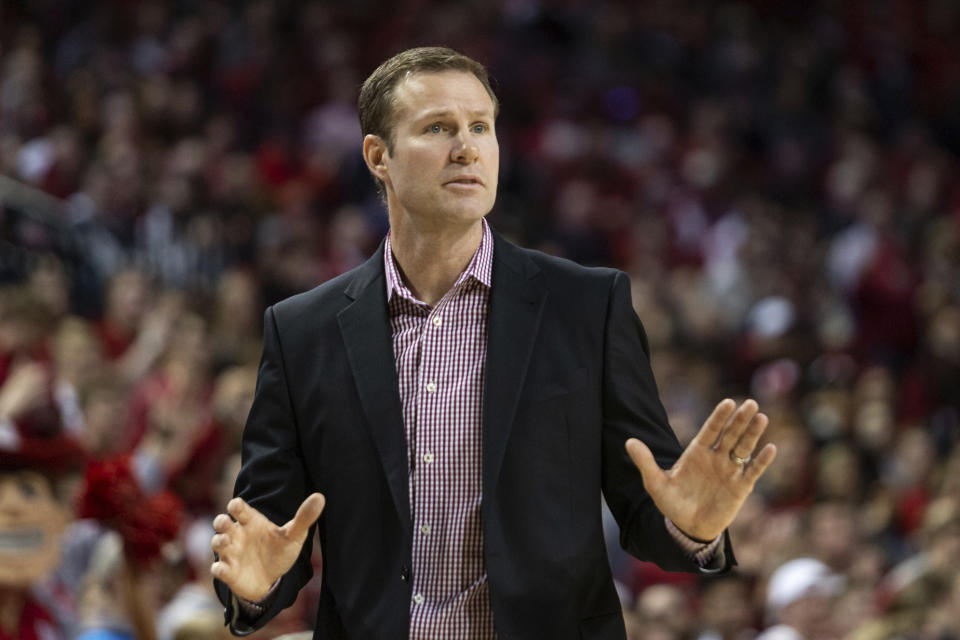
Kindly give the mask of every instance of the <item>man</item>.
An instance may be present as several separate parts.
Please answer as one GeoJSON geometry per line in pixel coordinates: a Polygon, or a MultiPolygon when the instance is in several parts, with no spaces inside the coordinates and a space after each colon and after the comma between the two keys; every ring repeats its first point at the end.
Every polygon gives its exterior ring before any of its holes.
{"type": "Polygon", "coordinates": [[[427,48],[404,51],[381,65],[363,85],[359,101],[366,164],[385,195],[392,229],[382,247],[365,265],[267,310],[257,393],[244,434],[244,461],[228,511],[215,519],[212,546],[220,558],[211,566],[234,633],[249,633],[291,602],[310,575],[308,535],[316,518],[323,555],[323,584],[314,638],[624,638],[625,631],[601,532],[600,489],[621,525],[623,546],[669,570],[723,570],[734,560],[722,533],[776,452],[771,444],[750,459],[767,422],[754,402],[722,402],[683,456],[656,393],[643,330],[632,310],[627,277],[611,269],[590,269],[513,246],[494,233],[483,220],[495,201],[500,154],[494,128],[498,105],[481,65],[448,49],[427,48]]]}

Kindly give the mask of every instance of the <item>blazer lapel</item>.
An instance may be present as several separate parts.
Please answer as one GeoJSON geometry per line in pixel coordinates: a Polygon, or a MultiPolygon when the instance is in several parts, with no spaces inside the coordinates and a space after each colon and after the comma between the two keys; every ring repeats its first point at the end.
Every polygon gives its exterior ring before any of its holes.
{"type": "Polygon", "coordinates": [[[492,496],[498,478],[515,413],[539,327],[547,290],[538,281],[539,268],[517,248],[494,233],[494,260],[488,322],[488,339],[483,400],[482,432],[483,450],[483,496],[492,496]]]}
{"type": "Polygon", "coordinates": [[[408,464],[399,388],[387,310],[385,284],[383,270],[383,243],[380,248],[362,267],[353,281],[344,292],[353,302],[338,313],[338,320],[356,387],[381,460],[390,490],[401,521],[408,531],[411,523],[408,483],[408,464]]]}

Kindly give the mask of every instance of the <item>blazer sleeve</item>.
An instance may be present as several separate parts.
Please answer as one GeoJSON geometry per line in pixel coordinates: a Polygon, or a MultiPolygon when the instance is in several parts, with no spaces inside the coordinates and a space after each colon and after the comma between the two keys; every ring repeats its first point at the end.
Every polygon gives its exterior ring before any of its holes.
{"type": "MultiPolygon", "coordinates": [[[[668,421],[651,368],[649,346],[644,329],[632,306],[629,278],[619,270],[614,276],[609,296],[604,341],[603,386],[603,493],[609,506],[620,527],[620,543],[625,550],[639,559],[653,562],[668,571],[704,571],[681,548],[667,530],[664,517],[646,491],[639,471],[626,453],[625,444],[628,438],[637,437],[647,444],[661,468],[670,468],[683,451],[668,421]]],[[[725,533],[723,571],[735,563],[729,540],[725,533]]],[[[715,572],[717,568],[712,567],[706,571],[715,572]]]]}
{"type": "MultiPolygon", "coordinates": [[[[280,335],[274,309],[270,307],[265,311],[263,348],[253,403],[244,428],[242,440],[242,465],[235,484],[234,495],[241,497],[275,523],[281,525],[293,517],[300,504],[312,490],[306,472],[300,446],[296,416],[291,398],[280,335]]],[[[253,620],[248,620],[236,610],[237,604],[228,588],[218,580],[214,581],[219,600],[225,605],[225,620],[235,635],[247,635],[262,627],[281,610],[293,603],[300,589],[313,575],[310,558],[316,524],[308,534],[302,550],[293,567],[283,576],[261,615],[253,620]]]]}

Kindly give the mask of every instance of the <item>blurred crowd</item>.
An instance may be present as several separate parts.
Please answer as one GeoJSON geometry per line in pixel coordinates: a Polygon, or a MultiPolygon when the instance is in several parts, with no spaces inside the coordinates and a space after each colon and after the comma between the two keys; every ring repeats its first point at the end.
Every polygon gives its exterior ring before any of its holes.
{"type": "MultiPolygon", "coordinates": [[[[635,306],[649,336],[661,395],[677,435],[686,442],[721,398],[753,396],[771,417],[769,436],[780,452],[731,530],[739,567],[732,575],[711,578],[664,573],[618,552],[616,525],[609,522],[610,554],[631,640],[959,639],[960,626],[960,92],[960,3],[950,0],[852,0],[842,3],[571,0],[422,1],[215,0],[208,2],[34,0],[0,5],[0,174],[53,199],[23,198],[0,181],[0,447],[17,460],[17,473],[39,468],[51,482],[50,498],[68,512],[61,561],[29,589],[66,637],[216,638],[223,622],[208,580],[210,517],[226,503],[237,470],[240,432],[254,392],[263,308],[361,263],[388,228],[385,211],[362,161],[355,102],[360,82],[381,60],[410,45],[447,44],[488,64],[500,99],[501,183],[492,226],[522,245],[630,273],[635,306]],[[155,507],[169,525],[148,544],[122,523],[155,507]],[[96,508],[103,487],[123,486],[132,498],[108,514],[96,508]],[[54,464],[43,442],[72,441],[75,464],[54,464]]],[[[316,580],[291,610],[257,637],[310,628],[316,580]]],[[[0,638],[9,637],[9,589],[0,570],[0,638]]],[[[5,532],[0,518],[0,555],[19,547],[5,532]]]]}

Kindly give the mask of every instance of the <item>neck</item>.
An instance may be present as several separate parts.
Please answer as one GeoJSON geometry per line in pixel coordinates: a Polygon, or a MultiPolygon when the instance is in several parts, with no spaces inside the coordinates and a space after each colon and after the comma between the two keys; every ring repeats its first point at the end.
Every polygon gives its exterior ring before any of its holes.
{"type": "Polygon", "coordinates": [[[391,220],[391,249],[405,282],[417,298],[433,306],[446,294],[469,264],[482,239],[482,224],[479,220],[463,227],[426,230],[413,228],[404,224],[396,224],[391,220]]]}

